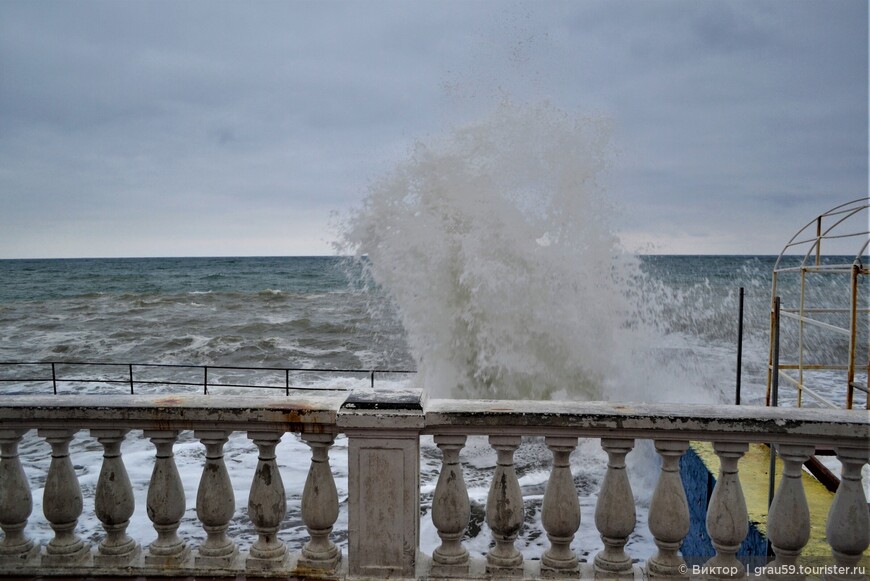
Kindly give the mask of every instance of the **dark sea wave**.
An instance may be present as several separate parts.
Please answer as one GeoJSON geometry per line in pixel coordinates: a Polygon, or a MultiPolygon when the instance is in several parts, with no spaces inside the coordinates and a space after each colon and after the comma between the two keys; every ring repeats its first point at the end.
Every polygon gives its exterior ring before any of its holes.
{"type": "MultiPolygon", "coordinates": [[[[360,271],[342,258],[176,258],[39,261],[0,261],[0,361],[46,361],[183,364],[216,366],[295,367],[336,369],[415,368],[416,364],[395,308],[378,286],[360,278],[360,271]]],[[[643,257],[629,289],[642,307],[633,321],[658,329],[643,365],[625,361],[634,389],[623,397],[645,398],[655,376],[662,385],[693,389],[719,401],[730,401],[734,390],[738,288],[746,289],[743,403],[763,403],[766,381],[772,257],[657,257],[643,257]]],[[[310,451],[296,436],[286,435],[278,448],[280,467],[288,486],[288,517],[282,525],[282,539],[301,543],[307,534],[300,515],[299,500],[310,451]]],[[[240,544],[247,546],[256,538],[243,514],[257,456],[244,433],[233,433],[224,451],[232,466],[237,510],[230,530],[240,544]]],[[[21,443],[21,456],[34,490],[34,511],[29,528],[35,538],[45,543],[53,533],[40,512],[49,455],[47,444],[32,431],[21,443]]],[[[594,496],[608,462],[596,441],[582,440],[571,462],[579,482],[584,523],[594,520],[594,496]]],[[[539,507],[549,471],[549,453],[533,438],[516,453],[527,506],[539,507]]],[[[482,510],[495,457],[484,438],[471,437],[466,448],[466,478],[473,505],[482,510]]],[[[60,377],[88,377],[123,383],[84,384],[69,382],[60,387],[66,393],[125,393],[128,367],[56,366],[60,377]]],[[[438,542],[428,510],[441,458],[429,436],[421,440],[422,548],[430,552],[438,542]]],[[[144,506],[154,447],[136,430],[125,441],[125,456],[139,507],[144,506]]],[[[638,507],[638,531],[645,531],[651,485],[645,475],[657,473],[650,448],[640,441],[629,465],[638,507]]],[[[70,447],[85,495],[92,496],[103,451],[82,431],[70,447]]],[[[190,386],[139,385],[141,392],[170,389],[192,394],[201,391],[202,369],[138,368],[136,374],[142,380],[188,382],[190,386]]],[[[202,462],[202,446],[189,434],[182,434],[175,452],[188,497],[194,499],[202,462]]],[[[293,373],[291,384],[350,389],[367,387],[369,374],[293,373]]],[[[340,496],[347,495],[347,440],[340,436],[330,454],[340,496]]],[[[243,377],[226,370],[209,378],[225,384],[253,379],[264,385],[283,386],[283,374],[260,372],[243,377]]],[[[812,290],[812,300],[822,305],[832,303],[845,292],[841,282],[831,278],[812,290]]],[[[3,393],[51,393],[51,381],[30,384],[0,383],[3,393]]],[[[628,542],[631,555],[647,559],[656,548],[649,537],[638,533],[628,542]]],[[[819,335],[809,339],[819,355],[836,355],[842,346],[838,339],[819,335]]],[[[131,518],[130,531],[141,540],[154,533],[142,509],[131,518]]],[[[476,556],[488,550],[490,536],[481,524],[467,544],[476,556]]],[[[47,373],[46,367],[0,366],[0,375],[26,377],[47,373]]],[[[179,531],[184,538],[201,542],[204,534],[197,520],[188,514],[179,531]]],[[[586,527],[575,541],[593,553],[603,546],[593,527],[586,527]]],[[[528,523],[518,543],[533,548],[544,533],[537,523],[528,523]]],[[[103,530],[93,516],[80,520],[79,531],[88,538],[99,538],[103,530]]],[[[378,378],[388,386],[406,386],[411,379],[386,374],[378,378]]],[[[348,529],[344,504],[335,530],[348,529]]],[[[779,290],[792,301],[799,289],[786,285],[779,290]]],[[[831,393],[838,392],[838,382],[824,378],[831,393]]],[[[235,393],[236,388],[215,388],[209,393],[235,393]]],[[[344,548],[347,539],[338,534],[335,540],[344,548]]],[[[794,342],[794,335],[785,334],[785,343],[794,342]]],[[[652,394],[666,400],[669,394],[652,394]]]]}
{"type": "MultiPolygon", "coordinates": [[[[172,363],[200,365],[274,366],[358,369],[382,368],[413,369],[416,365],[394,306],[375,284],[360,282],[360,271],[348,260],[336,257],[271,257],[263,258],[211,258],[24,260],[0,260],[0,361],[98,361],[125,363],[172,363]]],[[[658,328],[667,341],[656,347],[667,373],[675,373],[681,381],[697,381],[725,400],[733,386],[732,367],[736,348],[738,288],[746,291],[744,381],[757,402],[766,382],[772,256],[643,256],[632,292],[643,296],[636,303],[648,307],[635,315],[658,328]]],[[[846,291],[843,281],[830,276],[812,288],[806,299],[824,307],[846,291]]],[[[843,351],[843,338],[812,333],[806,337],[816,358],[830,358],[843,351]]],[[[779,291],[793,303],[800,289],[785,284],[779,291]]],[[[786,344],[795,340],[786,334],[786,344]]]]}

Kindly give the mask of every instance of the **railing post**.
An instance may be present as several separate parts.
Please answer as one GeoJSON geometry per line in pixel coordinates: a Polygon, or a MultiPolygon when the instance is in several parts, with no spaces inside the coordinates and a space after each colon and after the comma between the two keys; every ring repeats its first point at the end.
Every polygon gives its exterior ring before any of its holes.
{"type": "Polygon", "coordinates": [[[678,440],[655,440],[655,447],[662,459],[661,471],[651,501],[648,519],[649,529],[659,550],[647,563],[647,569],[650,577],[687,578],[686,562],[677,552],[690,528],[690,517],[688,504],[681,478],[679,465],[680,459],[688,448],[688,441],[678,440]]]}
{"type": "Polygon", "coordinates": [[[570,545],[580,525],[581,517],[579,501],[577,491],[571,471],[569,458],[577,445],[577,437],[555,437],[549,436],[544,439],[547,446],[553,454],[553,465],[543,499],[541,519],[551,545],[544,553],[541,560],[542,573],[555,576],[577,574],[578,568],[578,558],[571,549],[570,545]]]}
{"type": "Polygon", "coordinates": [[[738,318],[737,349],[736,377],[735,394],[735,405],[741,405],[741,390],[742,368],[743,337],[744,309],[744,295],[745,291],[744,287],[739,287],[739,294],[738,318]]]}
{"type": "Polygon", "coordinates": [[[353,392],[346,400],[337,414],[338,429],[348,435],[348,573],[350,577],[380,578],[393,577],[414,577],[416,568],[419,533],[419,434],[425,424],[419,391],[365,391],[353,392]]]}
{"type": "MultiPolygon", "coordinates": [[[[775,571],[778,567],[783,571],[796,568],[796,560],[810,537],[810,514],[802,481],[802,466],[814,452],[814,446],[789,445],[781,444],[777,446],[779,454],[784,463],[784,470],[780,484],[769,509],[768,520],[768,535],[776,558],[770,565],[775,571]]],[[[777,578],[769,573],[768,578],[777,578]]],[[[787,578],[795,579],[793,575],[787,578]]]]}
{"type": "Polygon", "coordinates": [[[495,577],[522,576],[523,555],[516,548],[515,541],[524,521],[524,504],[514,465],[514,453],[521,443],[521,436],[489,436],[489,443],[497,452],[497,464],[493,477],[486,503],[486,521],[491,530],[495,545],[486,555],[486,571],[495,577]]]}
{"type": "Polygon", "coordinates": [[[748,531],[748,515],[741,484],[739,479],[737,463],[748,449],[748,444],[732,442],[713,442],[713,448],[720,460],[720,471],[709,504],[706,522],[707,530],[713,546],[716,550],[716,555],[707,561],[706,566],[711,568],[713,577],[733,578],[746,576],[745,567],[735,556],[748,531]],[[733,575],[724,571],[737,571],[733,575]]]}
{"type": "Polygon", "coordinates": [[[69,454],[69,445],[77,429],[39,429],[38,433],[40,437],[44,437],[53,450],[45,487],[43,501],[43,512],[55,533],[54,537],[49,541],[42,559],[42,566],[61,566],[78,564],[89,555],[89,547],[75,534],[75,528],[83,507],[82,493],[69,454]]]}
{"type": "Polygon", "coordinates": [[[106,536],[98,546],[93,563],[98,566],[114,566],[128,564],[141,554],[141,546],[126,533],[130,517],[134,514],[135,503],[132,486],[122,459],[121,446],[128,430],[124,429],[93,429],[89,432],[104,446],[104,455],[94,500],[95,512],[106,532],[106,536]]]}
{"type": "Polygon", "coordinates": [[[226,534],[229,523],[235,512],[235,499],[232,485],[224,459],[223,448],[232,432],[224,430],[196,430],[193,435],[200,440],[206,449],[206,457],[196,499],[196,513],[207,534],[207,539],[196,551],[194,562],[197,567],[228,569],[234,566],[238,556],[238,547],[226,534]]]}
{"type": "Polygon", "coordinates": [[[150,481],[147,496],[147,514],[158,536],[156,540],[150,544],[144,558],[144,563],[148,566],[163,568],[176,568],[182,566],[190,555],[190,550],[186,543],[176,534],[185,510],[186,502],[184,488],[174,459],[173,448],[179,432],[175,430],[144,430],[144,436],[150,439],[156,449],[155,462],[150,481]]]}
{"type": "Polygon", "coordinates": [[[32,499],[29,482],[21,464],[18,451],[19,441],[28,430],[0,429],[0,526],[5,534],[0,544],[0,565],[25,565],[33,562],[35,557],[39,552],[39,546],[24,533],[28,519],[32,511],[32,499]]]}
{"type": "Polygon", "coordinates": [[[870,542],[870,516],[868,512],[867,501],[861,481],[861,472],[864,465],[868,460],[867,448],[856,448],[838,447],[836,451],[842,466],[841,480],[829,512],[826,527],[827,538],[837,565],[854,571],[852,575],[831,576],[830,579],[865,579],[854,569],[870,542]]]}
{"type": "Polygon", "coordinates": [[[333,572],[341,561],[341,553],[329,537],[339,513],[339,504],[337,491],[332,471],[329,462],[329,448],[333,445],[335,436],[330,433],[304,433],[300,436],[312,449],[312,460],[303,490],[301,506],[302,517],[311,538],[303,547],[298,566],[333,572]]]}
{"type": "Polygon", "coordinates": [[[625,552],[624,547],[636,524],[636,513],[634,498],[626,470],[625,457],[634,448],[634,440],[627,439],[601,438],[601,445],[608,455],[608,466],[596,506],[595,521],[605,548],[595,556],[594,562],[596,573],[607,577],[632,576],[632,560],[625,552]]]}
{"type": "Polygon", "coordinates": [[[289,555],[286,544],[277,538],[277,532],[286,513],[286,496],[282,478],[276,460],[275,449],[283,434],[279,432],[269,431],[249,431],[248,436],[257,446],[259,451],[258,462],[249,493],[248,515],[258,534],[258,539],[251,547],[246,564],[248,570],[269,570],[282,568],[288,565],[289,555]]]}
{"type": "Polygon", "coordinates": [[[432,520],[441,540],[440,546],[434,550],[432,576],[458,576],[467,575],[469,564],[469,554],[461,542],[470,518],[470,505],[459,455],[468,438],[463,435],[434,435],[434,441],[442,453],[442,464],[432,503],[432,520]]]}

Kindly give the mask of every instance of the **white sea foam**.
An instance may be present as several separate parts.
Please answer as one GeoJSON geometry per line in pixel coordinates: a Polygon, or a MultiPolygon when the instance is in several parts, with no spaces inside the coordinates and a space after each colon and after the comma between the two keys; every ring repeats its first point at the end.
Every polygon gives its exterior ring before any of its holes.
{"type": "MultiPolygon", "coordinates": [[[[368,258],[361,266],[394,300],[420,373],[419,383],[429,395],[454,397],[709,402],[720,399],[715,390],[697,390],[698,380],[705,373],[690,359],[668,357],[666,352],[682,343],[658,317],[670,289],[643,276],[638,260],[624,251],[611,228],[609,206],[596,181],[607,164],[608,123],[602,119],[573,117],[548,105],[530,107],[505,104],[486,120],[459,129],[432,143],[417,143],[409,159],[372,186],[363,206],[344,223],[342,248],[368,258]]],[[[528,519],[518,542],[529,556],[539,557],[545,537],[538,514],[549,470],[549,453],[539,439],[526,440],[516,454],[528,519]]],[[[573,544],[582,556],[592,555],[603,547],[592,522],[598,486],[606,469],[606,458],[597,440],[584,440],[572,458],[572,469],[585,487],[581,492],[582,526],[573,544]]],[[[655,550],[645,526],[658,459],[649,443],[641,442],[627,460],[638,507],[638,532],[628,543],[633,556],[646,559],[655,550]]],[[[487,444],[470,443],[463,453],[472,505],[484,506],[495,455],[487,444]]],[[[421,547],[430,552],[439,542],[428,513],[421,524],[421,547]]],[[[472,552],[486,553],[491,538],[484,523],[467,545],[472,552]]],[[[434,484],[424,484],[424,496],[434,484]]],[[[423,472],[438,474],[435,466],[423,472]]]]}
{"type": "Polygon", "coordinates": [[[608,123],[602,119],[571,116],[548,105],[528,106],[504,104],[485,121],[460,128],[432,143],[418,143],[408,159],[372,186],[364,203],[344,224],[342,248],[368,257],[363,266],[395,302],[426,391],[437,396],[650,401],[714,401],[717,397],[656,373],[656,367],[649,364],[662,334],[654,322],[658,304],[646,295],[638,260],[624,251],[610,224],[611,209],[596,181],[608,162],[608,123]]]}

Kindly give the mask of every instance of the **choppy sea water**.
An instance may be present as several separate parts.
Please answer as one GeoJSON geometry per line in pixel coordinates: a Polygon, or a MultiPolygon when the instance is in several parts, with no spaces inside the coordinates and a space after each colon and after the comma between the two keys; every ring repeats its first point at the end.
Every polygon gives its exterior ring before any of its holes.
{"type": "MultiPolygon", "coordinates": [[[[93,361],[117,363],[177,363],[222,366],[281,366],[335,369],[413,369],[416,364],[394,305],[377,285],[360,283],[359,269],[343,259],[331,257],[298,258],[186,258],[0,261],[0,361],[93,361]]],[[[766,383],[771,270],[774,257],[702,257],[654,256],[641,258],[635,291],[656,308],[657,341],[624,393],[610,387],[604,395],[611,400],[675,401],[662,386],[673,385],[675,395],[689,388],[703,393],[709,401],[731,402],[734,398],[738,288],[746,288],[742,403],[763,403],[766,383]]],[[[520,540],[528,556],[539,556],[546,539],[540,525],[540,508],[552,458],[541,440],[527,439],[517,453],[517,465],[528,514],[520,540]]],[[[596,440],[582,441],[571,459],[583,511],[581,528],[572,546],[581,555],[593,555],[603,547],[593,524],[596,495],[607,461],[596,440]]],[[[473,513],[467,546],[479,555],[487,550],[490,538],[482,513],[496,456],[482,438],[471,438],[462,454],[473,513]]],[[[310,450],[296,435],[287,434],[278,447],[278,459],[288,496],[288,514],[280,536],[296,549],[307,536],[298,513],[310,450]]],[[[256,537],[245,515],[249,485],[256,465],[255,446],[239,432],[226,444],[225,453],[236,495],[237,512],[230,530],[244,546],[256,537]]],[[[124,443],[124,459],[136,492],[137,510],[131,522],[131,533],[145,544],[156,537],[143,507],[154,459],[153,446],[136,431],[124,443]]],[[[648,442],[640,442],[630,457],[630,474],[639,509],[638,525],[627,549],[633,557],[645,560],[654,550],[644,522],[656,470],[648,442]]],[[[92,510],[102,449],[83,431],[72,444],[72,458],[84,492],[85,508],[77,532],[96,541],[103,534],[92,510]]],[[[193,505],[203,460],[203,446],[186,432],[174,449],[187,494],[188,509],[179,534],[198,543],[205,536],[196,519],[193,505]]],[[[28,532],[45,542],[52,533],[40,510],[50,447],[32,432],[23,440],[20,452],[33,487],[34,509],[28,532]]],[[[424,508],[421,548],[430,553],[439,542],[428,513],[441,458],[430,438],[423,439],[421,475],[424,508]]],[[[326,389],[367,389],[369,375],[319,372],[293,375],[293,384],[326,389]]],[[[345,544],[347,480],[346,439],[339,437],[330,454],[342,507],[334,538],[345,544]]],[[[126,393],[125,385],[61,383],[59,398],[85,393],[126,393]]],[[[837,358],[843,347],[839,339],[821,334],[807,338],[818,357],[837,358]]],[[[821,307],[849,290],[832,278],[812,292],[821,307]]],[[[818,384],[827,397],[841,402],[845,394],[837,374],[819,374],[818,384]]],[[[51,393],[50,383],[0,383],[3,393],[51,393]]],[[[378,375],[379,387],[417,386],[414,376],[378,375]]],[[[33,367],[3,366],[0,377],[32,377],[33,367]]],[[[137,392],[167,390],[199,392],[199,388],[143,386],[137,392]]],[[[582,397],[567,387],[559,391],[559,397],[582,397]]],[[[212,396],[244,390],[221,387],[212,396]]],[[[793,298],[796,288],[786,286],[780,291],[793,298]]],[[[782,389],[784,405],[794,397],[782,389]]],[[[105,369],[82,370],[99,375],[105,369]]],[[[786,330],[785,343],[795,339],[786,330]]]]}

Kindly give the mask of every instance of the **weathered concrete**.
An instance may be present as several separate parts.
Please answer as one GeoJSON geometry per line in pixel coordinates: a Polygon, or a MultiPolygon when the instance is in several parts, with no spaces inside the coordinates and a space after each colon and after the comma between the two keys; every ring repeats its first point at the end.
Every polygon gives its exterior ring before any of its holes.
{"type": "Polygon", "coordinates": [[[580,507],[573,476],[570,470],[569,456],[577,447],[577,438],[549,436],[544,441],[553,455],[553,467],[547,485],[542,506],[542,523],[552,546],[542,554],[542,573],[548,577],[571,574],[578,570],[578,556],[569,548],[581,521],[580,507]]]}
{"type": "Polygon", "coordinates": [[[379,406],[364,394],[353,396],[349,407],[342,407],[336,418],[337,428],[347,434],[349,442],[348,455],[348,534],[349,574],[354,577],[373,578],[396,577],[414,577],[419,539],[419,434],[424,425],[424,417],[420,402],[420,392],[401,392],[388,398],[391,405],[379,406]]]}
{"type": "Polygon", "coordinates": [[[312,460],[302,495],[302,516],[311,538],[303,548],[299,566],[322,571],[331,572],[336,570],[341,559],[341,553],[329,537],[339,513],[339,504],[336,486],[329,463],[328,449],[334,444],[334,434],[303,434],[302,438],[312,448],[312,460]]]}
{"type": "Polygon", "coordinates": [[[689,529],[689,512],[678,466],[691,438],[713,443],[720,472],[708,513],[707,530],[718,552],[707,565],[728,567],[719,573],[740,575],[734,554],[745,534],[747,512],[736,464],[750,442],[775,442],[785,460],[786,474],[774,500],[767,527],[780,563],[800,562],[808,527],[799,468],[802,458],[815,446],[835,447],[844,466],[843,481],[828,516],[828,536],[836,563],[845,567],[860,561],[870,539],[870,522],[859,474],[870,449],[870,419],[865,413],[721,406],[609,404],[600,402],[422,401],[419,392],[385,393],[367,390],[348,397],[342,393],[305,394],[299,397],[246,397],[220,396],[8,397],[0,399],[0,525],[5,535],[0,542],[0,577],[22,572],[42,575],[198,576],[248,575],[284,578],[353,579],[373,578],[490,579],[506,577],[541,578],[685,577],[685,564],[678,550],[689,529]],[[544,436],[554,461],[542,508],[542,524],[551,542],[538,559],[524,559],[513,544],[523,521],[523,501],[512,458],[525,435],[544,436]],[[601,437],[609,468],[599,491],[594,521],[606,546],[590,563],[580,563],[569,545],[581,519],[568,459],[579,437],[601,437]],[[459,454],[468,435],[488,435],[499,456],[487,504],[487,518],[495,543],[484,559],[470,558],[461,540],[470,514],[459,454]],[[649,511],[649,527],[659,551],[647,563],[637,564],[624,547],[635,526],[635,510],[623,460],[637,438],[653,438],[663,463],[649,511]],[[286,432],[299,432],[313,452],[302,499],[302,516],[311,538],[301,546],[287,546],[277,538],[286,507],[285,491],[273,451],[286,432]],[[145,507],[159,535],[145,550],[125,530],[134,507],[122,455],[122,440],[129,429],[143,429],[156,445],[156,461],[145,507]],[[259,537],[252,547],[238,547],[226,530],[235,508],[222,449],[232,431],[245,431],[258,447],[259,463],[251,484],[248,515],[259,537]],[[103,445],[104,459],[94,499],[95,512],[107,534],[91,547],[73,532],[82,510],[82,495],[69,456],[69,441],[78,430],[86,430],[103,445]],[[56,537],[40,548],[27,537],[27,522],[32,507],[28,479],[18,458],[17,445],[23,433],[35,428],[53,447],[43,506],[56,537]],[[176,534],[186,502],[172,455],[172,445],[182,430],[193,430],[206,449],[196,508],[208,538],[198,548],[176,534]],[[444,458],[433,502],[433,521],[443,542],[430,557],[419,552],[419,434],[433,434],[444,458]],[[348,555],[340,555],[331,538],[339,507],[328,449],[339,432],[348,435],[348,555]]]}
{"type": "Polygon", "coordinates": [[[441,436],[436,435],[433,439],[442,452],[442,467],[434,494],[432,506],[432,520],[442,541],[441,545],[434,550],[432,558],[433,562],[432,575],[447,577],[460,577],[468,574],[469,562],[469,554],[466,548],[462,546],[461,540],[467,528],[470,517],[470,503],[459,458],[459,454],[466,442],[466,436],[441,436]]]}
{"type": "Polygon", "coordinates": [[[251,571],[282,570],[286,568],[289,555],[287,546],[277,538],[278,529],[286,513],[286,497],[282,477],[276,461],[275,449],[283,434],[276,431],[250,430],[248,436],[257,446],[259,451],[258,462],[250,489],[248,505],[248,515],[258,534],[258,538],[251,548],[246,567],[251,571]]]}
{"type": "Polygon", "coordinates": [[[489,443],[497,451],[497,461],[486,503],[486,521],[491,530],[495,546],[487,554],[487,572],[497,578],[521,576],[523,557],[516,547],[515,542],[524,520],[524,506],[521,492],[514,465],[514,453],[521,443],[521,436],[489,436],[489,443]]]}
{"type": "Polygon", "coordinates": [[[24,429],[47,428],[66,428],[77,423],[92,428],[123,429],[169,429],[182,430],[213,429],[246,432],[252,424],[265,431],[296,432],[318,432],[335,425],[336,415],[347,394],[347,392],[307,393],[290,397],[259,396],[171,395],[51,396],[3,396],[0,400],[0,425],[13,425],[24,429]]]}
{"type": "Polygon", "coordinates": [[[652,577],[663,577],[682,578],[686,576],[686,562],[677,552],[690,527],[689,509],[684,489],[680,479],[679,466],[680,458],[688,448],[690,442],[683,440],[670,440],[662,439],[655,441],[655,447],[662,460],[662,468],[651,500],[649,516],[649,527],[659,551],[647,562],[647,572],[652,577]]]}
{"type": "Polygon", "coordinates": [[[51,461],[45,485],[43,501],[43,512],[55,534],[46,546],[42,559],[42,564],[48,567],[81,562],[89,556],[89,546],[81,540],[75,532],[76,525],[83,508],[83,501],[81,491],[69,454],[69,444],[77,430],[73,429],[41,429],[37,432],[52,446],[51,461]]]}
{"type": "Polygon", "coordinates": [[[39,548],[28,536],[24,530],[33,508],[30,487],[19,458],[18,446],[22,437],[26,430],[20,429],[0,429],[0,526],[5,534],[0,544],[0,566],[15,567],[32,563],[39,554],[39,548]]]}
{"type": "Polygon", "coordinates": [[[502,400],[434,400],[427,401],[425,433],[464,433],[468,435],[487,435],[495,430],[503,434],[561,435],[568,433],[582,437],[598,437],[616,434],[621,438],[656,439],[667,433],[669,438],[686,440],[750,442],[803,443],[810,441],[819,446],[835,446],[845,440],[870,442],[870,417],[866,413],[841,410],[798,409],[750,406],[678,404],[628,404],[601,402],[562,402],[502,400]]]}
{"type": "Polygon", "coordinates": [[[616,577],[630,574],[632,570],[632,561],[624,549],[630,535],[634,530],[636,522],[636,513],[633,494],[626,471],[625,457],[633,448],[634,440],[610,438],[602,438],[601,443],[602,447],[608,454],[608,467],[596,507],[595,520],[605,546],[604,550],[596,555],[594,561],[596,572],[606,577],[616,577]]]}
{"type": "Polygon", "coordinates": [[[144,435],[150,439],[156,448],[155,463],[150,480],[147,498],[147,513],[159,537],[147,548],[144,558],[144,563],[149,566],[168,569],[179,568],[185,566],[191,553],[188,544],[176,534],[186,507],[186,501],[184,489],[174,458],[173,447],[179,434],[178,430],[145,430],[144,435]]]}
{"type": "Polygon", "coordinates": [[[100,566],[109,566],[126,565],[138,557],[141,551],[140,545],[126,533],[130,518],[134,513],[135,505],[132,486],[122,459],[121,445],[128,430],[91,430],[91,436],[97,439],[104,447],[104,456],[95,496],[95,513],[106,531],[106,536],[100,543],[94,556],[94,564],[100,566]]]}
{"type": "Polygon", "coordinates": [[[238,546],[225,534],[235,511],[235,501],[233,489],[224,459],[223,448],[231,432],[220,430],[198,430],[193,433],[202,442],[206,449],[205,462],[196,498],[196,512],[207,534],[206,542],[198,548],[195,557],[195,566],[219,569],[232,567],[238,558],[238,546]]]}
{"type": "Polygon", "coordinates": [[[736,558],[736,554],[748,531],[748,515],[745,501],[739,479],[737,463],[749,447],[747,443],[721,442],[716,441],[713,448],[720,459],[720,471],[710,502],[706,524],[716,555],[706,562],[706,566],[713,570],[729,570],[731,573],[714,574],[713,577],[743,577],[746,573],[744,565],[736,558]]]}
{"type": "Polygon", "coordinates": [[[768,535],[776,558],[770,565],[776,569],[794,568],[797,564],[797,559],[810,537],[810,515],[805,493],[801,481],[803,464],[807,461],[814,451],[813,446],[781,445],[777,447],[777,452],[784,462],[784,474],[769,510],[769,519],[771,524],[768,528],[768,535]]]}

